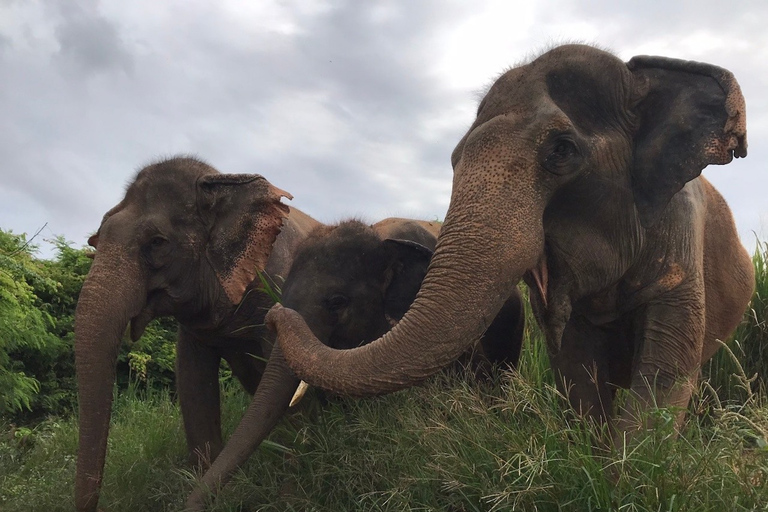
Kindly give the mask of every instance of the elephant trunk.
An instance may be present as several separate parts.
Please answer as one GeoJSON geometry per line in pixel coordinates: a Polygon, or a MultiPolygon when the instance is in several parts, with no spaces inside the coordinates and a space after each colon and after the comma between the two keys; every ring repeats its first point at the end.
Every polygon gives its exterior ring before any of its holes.
{"type": "Polygon", "coordinates": [[[92,267],[80,293],[75,315],[75,349],[79,407],[79,441],[75,488],[76,507],[78,511],[96,511],[105,459],[114,385],[116,376],[116,362],[122,336],[130,319],[138,315],[144,303],[144,294],[137,265],[119,248],[101,242],[92,267]]]}
{"type": "Polygon", "coordinates": [[[185,512],[200,511],[205,510],[205,499],[207,495],[217,493],[229,480],[234,471],[242,465],[267,436],[285,413],[299,382],[288,367],[278,345],[275,345],[262,378],[249,407],[224,448],[203,477],[197,488],[187,498],[185,512]]]}
{"type": "Polygon", "coordinates": [[[378,340],[357,349],[336,351],[319,343],[298,313],[277,305],[267,314],[267,323],[275,329],[286,359],[298,376],[311,384],[342,394],[361,396],[391,392],[410,386],[426,378],[458,357],[482,336],[525,271],[535,266],[543,250],[542,203],[540,190],[509,178],[516,170],[509,160],[497,166],[507,179],[492,179],[482,173],[483,159],[477,158],[459,164],[456,169],[451,204],[426,276],[411,309],[393,329],[378,340]]]}

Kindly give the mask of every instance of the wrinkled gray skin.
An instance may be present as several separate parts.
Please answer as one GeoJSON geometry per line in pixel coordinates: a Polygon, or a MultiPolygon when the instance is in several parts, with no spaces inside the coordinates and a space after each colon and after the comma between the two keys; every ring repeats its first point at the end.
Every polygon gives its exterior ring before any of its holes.
{"type": "Polygon", "coordinates": [[[749,257],[739,240],[730,211],[721,195],[699,173],[709,164],[728,164],[734,156],[746,157],[746,112],[739,86],[730,72],[711,65],[657,57],[635,57],[627,64],[606,52],[584,45],[566,45],[550,50],[529,63],[507,71],[493,85],[479,105],[476,120],[452,153],[454,176],[451,202],[429,270],[415,303],[397,326],[383,337],[359,348],[339,352],[317,341],[296,312],[275,305],[266,319],[277,330],[283,354],[298,376],[310,383],[339,393],[360,396],[394,391],[417,383],[460,355],[486,328],[512,288],[522,277],[529,284],[536,317],[546,335],[551,365],[574,410],[603,423],[612,416],[615,387],[630,388],[630,399],[613,424],[617,438],[646,424],[637,414],[655,405],[687,407],[701,363],[711,357],[739,323],[752,294],[755,280],[749,257]],[[474,241],[483,239],[482,252],[474,241]]]}
{"type": "MultiPolygon", "coordinates": [[[[317,227],[298,248],[293,263],[282,287],[281,303],[299,312],[315,334],[325,345],[338,349],[353,348],[374,340],[389,330],[406,312],[416,296],[424,277],[437,240],[440,227],[439,223],[396,218],[389,218],[370,226],[357,221],[347,221],[334,226],[317,227]]],[[[204,510],[206,496],[218,491],[268,434],[289,406],[290,399],[299,382],[287,366],[276,347],[268,364],[268,369],[242,421],[195,491],[187,498],[186,511],[204,510]],[[275,403],[275,396],[283,397],[283,403],[275,403]]],[[[486,363],[515,367],[520,353],[524,323],[522,300],[517,288],[513,288],[510,296],[481,341],[480,352],[471,362],[482,366],[476,369],[484,372],[486,363]]]]}
{"type": "Polygon", "coordinates": [[[299,211],[280,204],[280,196],[288,196],[259,175],[221,173],[196,159],[177,157],[145,167],[128,188],[124,199],[105,215],[98,231],[88,242],[96,248],[94,261],[80,294],[75,317],[75,341],[80,427],[75,495],[77,511],[96,511],[105,459],[117,354],[125,328],[130,323],[131,337],[138,340],[150,319],[163,315],[173,316],[180,322],[176,372],[177,388],[191,460],[196,464],[208,465],[222,449],[218,375],[220,360],[225,359],[247,391],[253,394],[265,367],[258,357],[268,357],[270,345],[259,342],[267,334],[262,324],[265,312],[274,302],[259,289],[258,269],[271,276],[286,274],[297,246],[318,223],[299,211]]]}

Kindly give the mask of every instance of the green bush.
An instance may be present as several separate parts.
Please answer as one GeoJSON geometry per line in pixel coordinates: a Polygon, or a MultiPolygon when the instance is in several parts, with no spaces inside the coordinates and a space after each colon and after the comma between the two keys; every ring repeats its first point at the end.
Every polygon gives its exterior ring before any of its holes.
{"type": "MultiPolygon", "coordinates": [[[[92,263],[86,248],[77,249],[60,237],[53,239],[57,255],[51,260],[35,258],[36,247],[27,243],[26,236],[0,230],[0,416],[16,423],[32,423],[47,415],[67,416],[76,408],[76,378],[74,360],[74,314],[80,290],[92,263]]],[[[124,342],[118,355],[117,382],[120,389],[125,389],[131,382],[159,389],[174,386],[174,375],[176,324],[172,319],[164,318],[151,322],[140,340],[136,343],[124,342]]]]}
{"type": "Polygon", "coordinates": [[[153,320],[146,328],[141,338],[135,342],[128,340],[124,343],[118,356],[118,368],[117,377],[119,389],[124,389],[133,382],[141,386],[159,389],[172,388],[175,384],[175,364],[177,323],[171,318],[166,317],[153,320]]]}
{"type": "Polygon", "coordinates": [[[32,410],[41,389],[40,377],[29,369],[25,355],[33,354],[48,357],[62,349],[63,342],[52,333],[55,321],[34,291],[41,290],[51,292],[56,289],[57,283],[43,275],[31,255],[31,250],[24,235],[16,235],[0,231],[0,415],[14,414],[24,409],[32,410]]]}

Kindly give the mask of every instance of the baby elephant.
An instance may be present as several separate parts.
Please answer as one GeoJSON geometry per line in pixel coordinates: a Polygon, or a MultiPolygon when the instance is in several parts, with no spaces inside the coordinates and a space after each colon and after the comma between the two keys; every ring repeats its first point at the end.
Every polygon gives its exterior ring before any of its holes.
{"type": "MultiPolygon", "coordinates": [[[[414,300],[425,275],[435,246],[440,225],[435,222],[391,218],[370,226],[355,220],[315,228],[297,248],[293,262],[282,286],[281,303],[301,314],[316,336],[330,348],[345,349],[359,346],[380,337],[402,318],[414,300]]],[[[201,485],[187,499],[187,510],[202,510],[206,493],[219,489],[237,467],[243,463],[269,433],[288,407],[299,382],[285,363],[280,349],[276,344],[251,405],[222,452],[202,479],[201,485]]],[[[520,353],[524,319],[521,297],[516,288],[481,340],[479,351],[482,355],[472,359],[514,368],[520,353]]],[[[301,387],[294,401],[299,398],[305,387],[301,387]]]]}
{"type": "MultiPolygon", "coordinates": [[[[391,218],[370,226],[354,220],[343,222],[338,225],[317,227],[300,246],[283,287],[281,301],[284,306],[299,312],[315,335],[326,345],[335,349],[349,349],[365,344],[381,336],[402,318],[414,300],[427,270],[440,229],[439,223],[391,218]]],[[[509,368],[516,365],[520,352],[524,319],[521,298],[517,288],[484,335],[471,364],[483,372],[489,363],[509,368]]]]}

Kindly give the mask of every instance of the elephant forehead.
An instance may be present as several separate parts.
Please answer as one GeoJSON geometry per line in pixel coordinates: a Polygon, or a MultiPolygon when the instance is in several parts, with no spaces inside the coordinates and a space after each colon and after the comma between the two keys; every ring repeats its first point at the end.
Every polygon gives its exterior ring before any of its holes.
{"type": "Polygon", "coordinates": [[[158,206],[163,205],[167,207],[174,207],[180,209],[188,209],[194,207],[196,196],[196,186],[194,180],[186,179],[175,179],[170,176],[159,176],[152,179],[148,179],[137,182],[129,189],[127,196],[128,199],[145,207],[158,206]]]}
{"type": "Polygon", "coordinates": [[[200,177],[210,174],[219,174],[214,168],[195,159],[178,157],[155,163],[145,167],[139,172],[127,191],[126,197],[133,201],[172,203],[184,202],[193,203],[196,195],[197,181],[200,177]]]}
{"type": "Polygon", "coordinates": [[[631,73],[622,61],[609,53],[583,45],[568,45],[549,51],[528,64],[509,70],[495,82],[481,103],[478,113],[479,123],[504,113],[529,113],[542,109],[551,100],[572,119],[585,129],[600,128],[594,124],[609,124],[626,108],[626,99],[630,93],[632,85],[631,73]]]}
{"type": "Polygon", "coordinates": [[[499,165],[499,171],[506,172],[505,162],[521,159],[535,158],[539,145],[546,140],[552,131],[566,131],[573,128],[571,120],[549,100],[545,98],[537,109],[533,109],[522,115],[506,112],[473,128],[466,139],[464,147],[464,155],[467,159],[466,164],[486,164],[499,165]]]}
{"type": "Polygon", "coordinates": [[[373,276],[384,273],[384,269],[375,265],[367,264],[362,257],[351,257],[335,259],[312,260],[303,269],[296,273],[296,277],[315,283],[317,286],[329,288],[336,287],[342,287],[348,284],[363,283],[368,276],[373,276]]]}
{"type": "Polygon", "coordinates": [[[576,72],[596,84],[610,84],[623,75],[629,75],[629,70],[623,62],[611,53],[592,47],[584,45],[565,45],[553,49],[543,54],[527,66],[526,75],[541,79],[545,79],[555,72],[576,72]]]}

